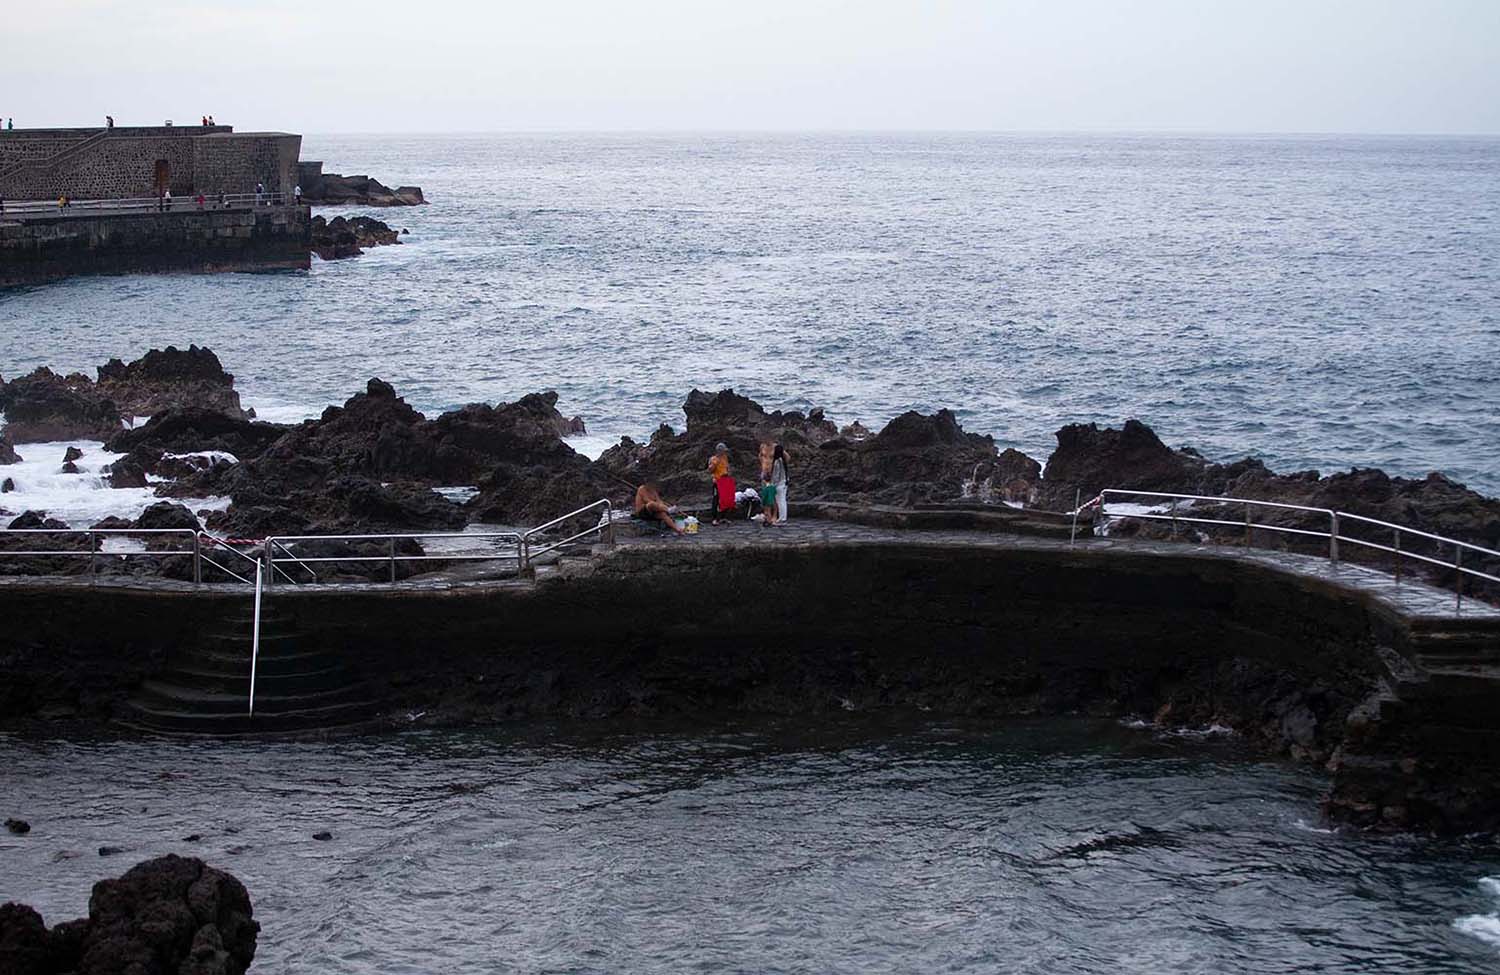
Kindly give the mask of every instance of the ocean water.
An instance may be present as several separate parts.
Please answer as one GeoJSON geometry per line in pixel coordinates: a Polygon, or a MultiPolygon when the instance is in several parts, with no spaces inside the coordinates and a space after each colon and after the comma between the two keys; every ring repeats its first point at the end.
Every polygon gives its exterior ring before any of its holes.
{"type": "Polygon", "coordinates": [[[404,243],[306,273],[80,280],[0,294],[0,375],[44,365],[80,370],[169,343],[209,344],[237,376],[247,402],[269,419],[298,419],[344,399],[378,374],[425,412],[552,387],[591,430],[579,448],[594,454],[624,433],[640,438],[664,421],[678,425],[687,391],[732,386],[772,408],[824,407],[835,420],[876,426],[905,409],[954,408],[966,426],[1045,459],[1060,424],[1141,417],[1173,445],[1193,445],[1218,460],[1257,455],[1279,469],[1377,467],[1412,476],[1438,469],[1490,494],[1500,487],[1500,139],[1482,138],[932,135],[474,135],[306,137],[303,154],[334,171],[422,185],[433,205],[376,214],[410,231],[404,243]]]}
{"type": "Polygon", "coordinates": [[[1368,836],[1320,826],[1315,799],[1325,782],[1312,770],[1253,758],[1232,735],[1162,735],[1082,718],[964,723],[856,714],[825,718],[660,725],[540,724],[486,732],[425,731],[333,743],[29,742],[0,738],[0,796],[34,827],[27,837],[0,836],[0,899],[31,902],[50,924],[84,914],[92,882],[161,852],[197,855],[243,879],[263,928],[255,971],[352,975],[454,971],[561,972],[851,972],[1184,973],[1493,973],[1500,964],[1496,849],[1474,842],[1368,836]]]}

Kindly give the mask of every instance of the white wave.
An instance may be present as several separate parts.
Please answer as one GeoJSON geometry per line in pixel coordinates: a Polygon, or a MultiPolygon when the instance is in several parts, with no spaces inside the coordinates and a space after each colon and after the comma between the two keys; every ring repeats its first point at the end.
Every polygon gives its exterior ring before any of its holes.
{"type": "Polygon", "coordinates": [[[597,460],[606,450],[619,444],[621,438],[619,434],[613,435],[590,433],[565,437],[565,442],[576,452],[593,460],[597,460]]]}
{"type": "MultiPolygon", "coordinates": [[[[1453,927],[1460,932],[1500,948],[1500,911],[1488,914],[1477,914],[1460,917],[1453,922],[1453,927]]],[[[1479,888],[1491,897],[1500,898],[1500,877],[1484,877],[1478,883],[1479,888]]]]}
{"type": "Polygon", "coordinates": [[[254,408],[257,420],[283,424],[298,424],[304,420],[319,417],[327,405],[310,408],[304,405],[245,403],[246,408],[254,408]]]}
{"type": "Polygon", "coordinates": [[[1293,826],[1298,829],[1307,832],[1323,835],[1337,835],[1338,830],[1334,828],[1317,826],[1311,824],[1300,818],[1293,821],[1293,826]]]}
{"type": "MultiPolygon", "coordinates": [[[[15,491],[0,495],[0,509],[9,513],[2,523],[27,510],[47,511],[48,516],[63,521],[75,528],[85,528],[108,516],[135,519],[147,507],[161,500],[151,487],[111,489],[101,471],[123,455],[105,451],[102,442],[79,440],[20,444],[16,448],[22,462],[0,468],[0,482],[9,477],[15,484],[15,491]],[[69,447],[77,447],[83,455],[74,462],[78,474],[62,473],[63,457],[69,447]]],[[[229,502],[228,498],[177,499],[192,510],[226,508],[229,502]]]]}

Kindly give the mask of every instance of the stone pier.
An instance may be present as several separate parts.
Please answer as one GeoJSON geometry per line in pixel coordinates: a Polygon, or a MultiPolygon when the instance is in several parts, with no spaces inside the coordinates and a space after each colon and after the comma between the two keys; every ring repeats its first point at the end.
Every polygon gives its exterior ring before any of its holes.
{"type": "Polygon", "coordinates": [[[286,206],[199,210],[190,200],[179,199],[171,211],[86,212],[0,217],[0,288],[37,284],[72,276],[145,272],[204,272],[306,269],[310,266],[310,213],[308,207],[286,206]]]}

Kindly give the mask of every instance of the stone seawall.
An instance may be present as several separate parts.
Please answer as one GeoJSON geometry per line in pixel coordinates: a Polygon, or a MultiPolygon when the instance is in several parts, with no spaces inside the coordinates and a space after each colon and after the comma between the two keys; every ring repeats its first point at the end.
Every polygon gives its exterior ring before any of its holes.
{"type": "MultiPolygon", "coordinates": [[[[914,541],[731,549],[621,547],[603,558],[530,585],[514,583],[398,590],[279,587],[267,598],[298,632],[298,650],[336,655],[379,692],[391,727],[485,724],[539,715],[600,716],[898,708],[974,716],[1056,713],[1137,716],[1170,727],[1225,724],[1267,749],[1332,769],[1331,810],[1354,822],[1459,831],[1500,826],[1499,703],[1492,688],[1470,688],[1457,695],[1434,683],[1426,700],[1396,701],[1384,690],[1390,656],[1419,652],[1423,629],[1357,591],[1254,565],[1207,557],[1076,550],[988,549],[914,541]]],[[[162,673],[249,605],[240,593],[15,582],[0,584],[0,619],[8,620],[0,728],[55,728],[71,720],[95,729],[115,714],[141,678],[162,673]]]]}
{"type": "Polygon", "coordinates": [[[201,272],[306,269],[310,266],[310,212],[304,206],[218,211],[197,211],[188,200],[179,200],[174,211],[122,213],[81,216],[29,217],[9,223],[0,216],[0,287],[34,284],[79,275],[182,271],[201,272]]]}

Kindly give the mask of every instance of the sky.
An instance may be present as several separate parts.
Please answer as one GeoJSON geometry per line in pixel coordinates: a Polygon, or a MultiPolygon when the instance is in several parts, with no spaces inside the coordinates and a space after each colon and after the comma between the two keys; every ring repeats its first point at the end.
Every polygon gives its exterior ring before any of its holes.
{"type": "Polygon", "coordinates": [[[1149,131],[1500,134],[1500,0],[693,0],[365,0],[347,5],[288,0],[7,0],[0,22],[0,114],[26,126],[98,124],[107,112],[121,125],[195,122],[206,112],[242,131],[341,132],[819,130],[1149,131]]]}

